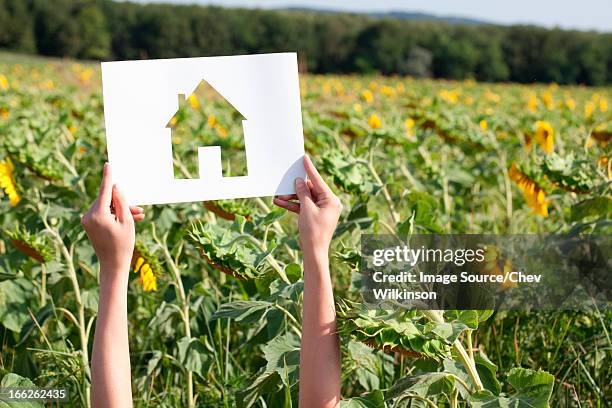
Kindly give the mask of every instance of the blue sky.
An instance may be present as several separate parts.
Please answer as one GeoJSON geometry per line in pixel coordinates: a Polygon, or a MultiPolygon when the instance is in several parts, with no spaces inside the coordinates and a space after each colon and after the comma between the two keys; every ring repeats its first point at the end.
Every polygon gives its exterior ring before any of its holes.
{"type": "MultiPolygon", "coordinates": [[[[413,11],[429,13],[445,16],[452,16],[471,17],[504,24],[525,23],[535,24],[550,27],[556,26],[586,30],[591,29],[602,31],[612,31],[612,0],[467,0],[282,0],[153,0],[157,2],[212,4],[230,7],[238,6],[243,7],[276,8],[291,6],[304,6],[318,8],[354,11],[413,11]]],[[[150,0],[139,0],[145,2],[150,0]]]]}

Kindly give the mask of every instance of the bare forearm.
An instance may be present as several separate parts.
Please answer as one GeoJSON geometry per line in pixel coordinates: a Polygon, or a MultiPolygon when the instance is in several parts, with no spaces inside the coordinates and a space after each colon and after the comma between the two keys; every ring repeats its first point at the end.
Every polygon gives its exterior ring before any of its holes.
{"type": "Polygon", "coordinates": [[[300,364],[300,407],[334,407],[338,405],[341,399],[340,390],[340,356],[338,338],[336,331],[336,318],[332,286],[330,277],[328,256],[326,251],[317,252],[304,253],[304,299],[302,336],[300,364]]]}
{"type": "Polygon", "coordinates": [[[127,273],[114,273],[102,269],[101,274],[99,307],[94,341],[92,361],[92,407],[132,407],[132,401],[128,333],[127,306],[127,273]]]}

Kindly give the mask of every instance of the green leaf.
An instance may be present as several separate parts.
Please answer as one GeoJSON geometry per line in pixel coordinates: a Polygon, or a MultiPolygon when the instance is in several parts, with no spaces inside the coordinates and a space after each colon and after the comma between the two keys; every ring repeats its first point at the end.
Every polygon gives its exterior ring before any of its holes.
{"type": "MultiPolygon", "coordinates": [[[[288,299],[295,302],[303,292],[303,280],[298,280],[294,283],[288,284],[280,279],[276,279],[266,286],[270,289],[270,295],[267,299],[271,301],[285,300],[288,299]]],[[[293,278],[289,278],[291,282],[293,278]]]]}
{"type": "Polygon", "coordinates": [[[22,278],[7,280],[0,283],[0,322],[8,329],[18,333],[20,332],[22,327],[30,318],[28,311],[28,307],[37,308],[37,303],[32,298],[37,291],[32,283],[28,279],[22,278]]]}
{"type": "Polygon", "coordinates": [[[479,323],[483,322],[487,320],[493,315],[494,311],[495,310],[481,310],[477,311],[478,315],[478,321],[479,323]]]}
{"type": "Polygon", "coordinates": [[[348,345],[348,350],[350,357],[350,361],[355,367],[354,372],[360,385],[367,391],[372,391],[380,388],[379,367],[379,358],[373,349],[361,343],[353,341],[350,341],[348,345]]]}
{"type": "Polygon", "coordinates": [[[458,313],[456,320],[466,325],[469,329],[473,330],[477,329],[480,317],[479,312],[475,310],[463,310],[458,313]]]}
{"type": "Polygon", "coordinates": [[[475,177],[470,173],[461,168],[460,166],[450,161],[449,166],[446,170],[446,174],[450,182],[461,184],[465,186],[469,186],[474,183],[475,177]]]}
{"type": "Polygon", "coordinates": [[[407,208],[409,209],[409,214],[414,214],[414,218],[411,217],[398,226],[398,233],[402,236],[407,236],[411,225],[413,223],[417,231],[434,232],[441,232],[442,230],[437,221],[440,219],[438,208],[438,200],[429,194],[424,192],[420,192],[412,191],[403,199],[407,208]]]}
{"type": "Polygon", "coordinates": [[[236,402],[238,408],[249,408],[256,402],[260,395],[276,390],[277,387],[281,379],[276,371],[270,372],[262,370],[258,376],[251,382],[249,386],[241,390],[236,393],[236,402]]]}
{"type": "Polygon", "coordinates": [[[340,408],[386,408],[386,405],[382,391],[377,390],[363,396],[346,399],[342,400],[340,404],[340,408]]]}
{"type": "Polygon", "coordinates": [[[591,198],[580,202],[572,206],[570,220],[574,222],[588,217],[609,218],[612,214],[612,197],[608,196],[598,196],[600,197],[591,198]]]}
{"type": "Polygon", "coordinates": [[[478,392],[472,395],[469,400],[472,406],[476,408],[548,408],[554,384],[554,376],[544,371],[535,371],[530,369],[518,368],[514,368],[509,373],[507,377],[509,382],[516,391],[510,396],[497,396],[488,390],[478,392]]]}
{"type": "Polygon", "coordinates": [[[264,356],[267,362],[266,369],[267,372],[277,372],[285,385],[289,386],[288,379],[288,375],[296,371],[299,365],[300,355],[300,346],[299,339],[293,333],[288,333],[284,335],[276,337],[263,346],[264,356]]]}
{"type": "Polygon", "coordinates": [[[273,223],[276,221],[280,220],[287,212],[286,210],[279,208],[274,208],[264,216],[260,218],[257,219],[256,222],[259,225],[268,225],[273,223]]]}
{"type": "Polygon", "coordinates": [[[334,237],[340,237],[343,233],[352,231],[356,229],[365,229],[370,227],[374,221],[374,217],[368,212],[367,201],[360,200],[352,207],[346,218],[339,223],[334,233],[334,237]]]}
{"type": "Polygon", "coordinates": [[[508,398],[496,396],[489,390],[484,390],[476,392],[470,396],[468,400],[471,407],[476,408],[510,408],[510,401],[508,398]]]}
{"type": "Polygon", "coordinates": [[[517,392],[517,398],[534,407],[543,407],[547,406],[552,393],[554,382],[554,376],[544,371],[535,371],[530,369],[518,368],[513,368],[507,375],[508,381],[517,392]]]}
{"type": "MultiPolygon", "coordinates": [[[[456,376],[467,384],[471,383],[470,377],[465,368],[461,363],[450,358],[445,358],[443,362],[444,371],[448,373],[452,374],[456,376]]],[[[471,390],[462,385],[461,382],[457,381],[457,388],[462,398],[467,399],[471,392],[471,390]]]]}
{"type": "Polygon", "coordinates": [[[422,397],[432,396],[442,394],[450,394],[455,386],[455,377],[446,373],[436,372],[433,372],[420,375],[403,377],[390,388],[385,395],[386,399],[393,399],[408,393],[415,394],[422,397]]]}
{"type": "Polygon", "coordinates": [[[155,350],[152,353],[152,354],[147,363],[147,376],[150,376],[155,370],[159,363],[162,359],[163,355],[161,351],[155,350]]]}
{"type": "Polygon", "coordinates": [[[474,356],[477,371],[485,389],[491,391],[494,395],[498,395],[501,391],[501,385],[497,379],[496,375],[498,367],[492,362],[489,359],[484,352],[480,351],[479,353],[474,356]]]}
{"type": "Polygon", "coordinates": [[[302,269],[300,265],[296,263],[290,263],[286,265],[285,269],[285,273],[291,283],[295,283],[299,281],[302,276],[302,269]]]}
{"type": "Polygon", "coordinates": [[[204,345],[199,339],[184,337],[177,342],[178,350],[178,358],[185,370],[192,371],[204,378],[211,361],[209,354],[204,345]]]}
{"type": "Polygon", "coordinates": [[[222,318],[232,318],[239,322],[250,323],[260,320],[266,313],[272,304],[272,303],[264,301],[237,301],[228,303],[222,304],[218,310],[212,315],[211,320],[214,320],[222,318]]]}
{"type": "Polygon", "coordinates": [[[89,289],[82,292],[82,297],[83,305],[92,312],[97,313],[98,309],[99,295],[99,289],[89,289]]]}
{"type": "Polygon", "coordinates": [[[174,336],[175,328],[175,322],[179,317],[180,311],[176,308],[165,302],[162,302],[160,306],[156,309],[155,314],[147,326],[152,332],[156,332],[164,334],[168,336],[174,336]]]}
{"type": "Polygon", "coordinates": [[[27,339],[32,332],[37,326],[36,323],[42,327],[47,319],[53,315],[54,310],[52,304],[48,304],[40,310],[35,316],[36,322],[31,317],[22,327],[20,334],[20,339],[15,347],[21,346],[27,339]]]}
{"type": "Polygon", "coordinates": [[[577,159],[573,153],[570,153],[565,156],[561,156],[555,153],[553,153],[546,156],[542,162],[541,167],[542,171],[553,184],[569,191],[588,192],[595,184],[593,176],[596,172],[595,164],[589,161],[577,159]]]}
{"type": "MultiPolygon", "coordinates": [[[[27,378],[25,378],[13,373],[9,373],[4,376],[0,382],[0,388],[37,388],[31,380],[27,378]]],[[[43,404],[40,402],[9,402],[0,400],[0,408],[43,408],[43,404]]]]}
{"type": "Polygon", "coordinates": [[[336,149],[330,149],[321,157],[320,170],[325,173],[329,174],[334,184],[346,192],[365,197],[375,195],[380,189],[380,185],[377,184],[373,176],[365,164],[360,163],[356,158],[345,152],[341,152],[336,149]]]}
{"type": "Polygon", "coordinates": [[[432,331],[449,342],[450,343],[454,342],[459,336],[463,331],[468,329],[467,325],[461,322],[457,321],[452,321],[454,322],[436,323],[433,328],[432,331]]]}

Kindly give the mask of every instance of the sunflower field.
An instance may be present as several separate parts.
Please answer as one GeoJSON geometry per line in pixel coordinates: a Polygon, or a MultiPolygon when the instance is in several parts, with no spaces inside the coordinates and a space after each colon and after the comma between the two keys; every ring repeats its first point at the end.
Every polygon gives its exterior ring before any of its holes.
{"type": "MultiPolygon", "coordinates": [[[[410,311],[395,313],[363,309],[359,301],[360,236],[364,233],[408,234],[439,233],[517,233],[608,234],[612,231],[612,89],[575,86],[495,84],[374,76],[301,76],[302,110],[306,151],[345,206],[330,251],[342,355],[343,407],[608,407],[612,398],[612,315],[608,310],[531,312],[489,311],[410,311]]],[[[135,407],[297,407],[303,279],[295,216],[273,206],[268,198],[147,207],[147,219],[138,224],[128,297],[132,384],[135,407]]],[[[96,196],[106,155],[99,65],[0,53],[0,386],[64,387],[70,391],[70,407],[89,407],[91,354],[98,301],[98,262],[79,220],[96,196]]],[[[176,119],[183,135],[209,134],[227,149],[242,150],[240,124],[224,106],[190,98],[191,110],[176,119]]],[[[176,144],[175,172],[193,173],[195,163],[181,161],[180,149],[193,149],[194,138],[184,137],[176,144]]],[[[134,151],[134,167],[149,159],[134,151]]],[[[37,406],[0,402],[0,407],[37,406]]],[[[223,169],[231,174],[240,162],[223,169]]]]}

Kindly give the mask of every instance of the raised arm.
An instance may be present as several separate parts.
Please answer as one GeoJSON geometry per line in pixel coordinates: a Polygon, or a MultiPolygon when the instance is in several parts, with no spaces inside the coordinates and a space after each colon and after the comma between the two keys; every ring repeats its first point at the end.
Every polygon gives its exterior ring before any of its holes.
{"type": "Polygon", "coordinates": [[[135,241],[134,222],[144,219],[143,209],[136,207],[129,207],[124,196],[112,183],[110,167],[107,163],[104,167],[103,176],[98,198],[82,219],[82,223],[92,244],[100,262],[100,284],[99,303],[92,357],[92,386],[91,403],[92,407],[132,407],[132,402],[127,313],[127,290],[130,264],[135,241]]]}
{"type": "Polygon", "coordinates": [[[341,368],[339,344],[336,329],[336,318],[332,287],[329,269],[329,246],[335,230],[342,207],[339,199],[324,182],[307,155],[304,162],[308,177],[307,181],[296,179],[296,195],[276,197],[274,201],[276,205],[299,214],[298,224],[300,245],[304,260],[304,303],[302,321],[302,334],[300,358],[300,374],[299,405],[304,408],[337,407],[341,399],[341,368]],[[300,202],[293,202],[297,198],[300,202]]]}

